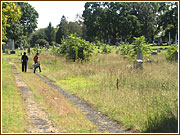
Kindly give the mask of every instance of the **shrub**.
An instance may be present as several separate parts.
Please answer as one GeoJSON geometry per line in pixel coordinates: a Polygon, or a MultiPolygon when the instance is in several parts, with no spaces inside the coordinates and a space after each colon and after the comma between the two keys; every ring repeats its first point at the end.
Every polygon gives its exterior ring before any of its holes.
{"type": "Polygon", "coordinates": [[[166,58],[166,60],[171,61],[174,59],[174,54],[177,49],[178,51],[178,44],[172,44],[174,45],[170,45],[172,46],[167,50],[165,54],[166,58]]]}
{"type": "Polygon", "coordinates": [[[48,44],[48,42],[44,39],[40,39],[36,41],[36,44],[39,44],[39,46],[44,46],[48,44]]]}
{"type": "Polygon", "coordinates": [[[112,51],[112,50],[109,45],[105,44],[103,44],[101,45],[102,53],[111,53],[112,51]]]}
{"type": "Polygon", "coordinates": [[[151,48],[150,45],[147,45],[145,39],[145,38],[146,37],[142,36],[137,38],[135,36],[134,38],[135,40],[132,44],[132,49],[131,47],[129,54],[131,60],[132,58],[133,62],[136,58],[137,52],[138,52],[138,48],[142,48],[141,49],[143,55],[143,59],[150,59],[151,52],[151,48]]]}
{"type": "Polygon", "coordinates": [[[87,41],[86,41],[81,38],[76,36],[76,34],[71,34],[71,35],[67,37],[62,40],[62,43],[60,47],[60,53],[65,56],[66,56],[66,58],[74,61],[75,62],[77,60],[84,61],[88,61],[90,57],[91,56],[93,51],[93,47],[92,44],[87,41]]]}
{"type": "Polygon", "coordinates": [[[119,49],[121,54],[123,55],[127,55],[130,54],[131,46],[128,44],[123,44],[119,47],[121,48],[119,49]]]}

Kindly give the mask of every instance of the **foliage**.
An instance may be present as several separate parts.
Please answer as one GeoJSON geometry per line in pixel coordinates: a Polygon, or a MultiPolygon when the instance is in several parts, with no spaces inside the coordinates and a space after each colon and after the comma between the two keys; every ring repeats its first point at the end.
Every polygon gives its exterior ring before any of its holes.
{"type": "Polygon", "coordinates": [[[65,37],[62,41],[61,47],[60,45],[61,51],[60,53],[66,56],[67,59],[70,59],[74,61],[74,62],[78,60],[83,61],[88,61],[90,57],[92,54],[93,49],[92,44],[91,44],[87,41],[84,40],[79,37],[76,36],[76,34],[72,34],[66,38],[65,37]]]}
{"type": "Polygon", "coordinates": [[[42,39],[46,39],[45,29],[47,28],[42,28],[40,29],[39,29],[32,34],[31,35],[29,38],[30,42],[30,43],[32,47],[35,46],[37,40],[42,39]]]}
{"type": "Polygon", "coordinates": [[[23,27],[20,23],[19,21],[15,22],[11,22],[10,24],[10,27],[7,28],[7,37],[8,39],[12,39],[17,40],[21,38],[23,34],[23,27]]]}
{"type": "Polygon", "coordinates": [[[145,39],[145,38],[146,37],[142,36],[137,38],[135,36],[134,39],[135,39],[132,45],[132,47],[129,54],[131,60],[132,58],[133,62],[136,58],[137,53],[139,48],[141,49],[143,55],[143,59],[151,58],[150,57],[151,49],[150,45],[147,45],[145,39]]]}
{"type": "Polygon", "coordinates": [[[35,48],[34,46],[33,51],[35,53],[41,53],[42,50],[41,49],[39,46],[39,44],[35,44],[35,48]]]}
{"type": "MultiPolygon", "coordinates": [[[[157,34],[163,31],[167,31],[167,24],[174,26],[170,28],[172,37],[174,38],[178,27],[178,11],[177,13],[178,6],[178,2],[128,2],[130,3],[124,2],[85,2],[85,10],[83,11],[84,23],[86,28],[87,40],[91,41],[95,41],[97,39],[106,43],[110,40],[113,45],[121,39],[125,42],[127,41],[132,43],[134,37],[138,37],[144,35],[148,42],[152,42],[157,34]]],[[[167,38],[167,33],[166,36],[167,38]]]]}
{"type": "Polygon", "coordinates": [[[28,36],[35,30],[36,27],[37,29],[37,23],[38,13],[29,3],[25,2],[16,2],[16,4],[20,6],[22,14],[22,15],[19,21],[20,21],[20,23],[23,27],[23,35],[28,36]]]}
{"type": "Polygon", "coordinates": [[[103,44],[101,45],[102,53],[111,53],[112,51],[109,45],[105,44],[103,44]]]}
{"type": "Polygon", "coordinates": [[[54,28],[51,23],[51,21],[46,29],[45,28],[46,39],[49,43],[49,45],[52,45],[52,42],[55,41],[55,32],[54,28]]]}
{"type": "Polygon", "coordinates": [[[169,49],[166,51],[165,55],[167,60],[170,61],[174,60],[174,54],[176,50],[177,52],[178,48],[178,44],[174,44],[172,45],[171,45],[169,49]]]}
{"type": "Polygon", "coordinates": [[[2,5],[2,40],[6,40],[8,38],[6,37],[7,29],[5,28],[10,27],[10,24],[8,24],[8,21],[14,22],[18,21],[21,17],[22,14],[20,10],[20,7],[15,5],[15,3],[11,2],[3,2],[2,5]]]}
{"type": "Polygon", "coordinates": [[[38,46],[42,46],[45,47],[43,46],[48,45],[48,43],[45,39],[39,39],[35,42],[38,44],[40,45],[38,46]]]}
{"type": "Polygon", "coordinates": [[[77,33],[76,34],[76,35],[82,37],[82,27],[83,23],[79,21],[71,22],[69,22],[67,21],[65,16],[63,15],[61,19],[59,26],[58,24],[58,29],[56,35],[56,42],[60,44],[63,37],[65,38],[71,34],[77,33]]]}
{"type": "Polygon", "coordinates": [[[56,42],[60,44],[61,43],[61,39],[64,37],[64,38],[67,37],[68,33],[68,31],[67,27],[68,23],[65,16],[63,15],[61,19],[59,26],[58,24],[58,29],[56,35],[56,42]]]}
{"type": "Polygon", "coordinates": [[[122,44],[120,47],[120,52],[122,55],[126,55],[130,54],[130,51],[132,47],[130,46],[132,45],[126,44],[122,44]]]}

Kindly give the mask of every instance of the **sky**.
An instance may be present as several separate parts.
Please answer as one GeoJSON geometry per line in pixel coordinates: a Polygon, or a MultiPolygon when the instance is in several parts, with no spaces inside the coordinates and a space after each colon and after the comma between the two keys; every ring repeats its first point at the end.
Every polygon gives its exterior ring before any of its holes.
{"type": "Polygon", "coordinates": [[[84,6],[85,2],[83,1],[28,1],[29,4],[33,6],[38,13],[39,15],[37,29],[42,28],[44,28],[48,26],[49,24],[49,22],[51,22],[53,27],[56,27],[60,22],[62,16],[64,15],[66,17],[67,21],[75,21],[77,13],[82,15],[84,8],[84,6]]]}

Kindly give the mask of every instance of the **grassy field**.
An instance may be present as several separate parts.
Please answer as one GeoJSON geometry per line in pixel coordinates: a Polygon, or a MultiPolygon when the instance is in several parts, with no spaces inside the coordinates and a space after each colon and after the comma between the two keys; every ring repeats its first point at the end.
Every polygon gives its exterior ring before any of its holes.
{"type": "Polygon", "coordinates": [[[91,61],[83,64],[79,63],[68,62],[62,57],[57,57],[55,65],[55,58],[47,52],[42,52],[40,58],[41,63],[42,67],[42,73],[54,81],[63,88],[71,93],[75,94],[84,100],[91,104],[101,112],[105,114],[110,118],[114,119],[126,126],[127,128],[131,128],[138,132],[178,132],[178,63],[174,62],[170,63],[167,62],[163,54],[160,54],[156,56],[152,56],[155,62],[151,63],[144,63],[144,70],[137,70],[133,69],[133,64],[119,55],[113,54],[100,54],[92,57],[91,61]],[[118,80],[118,89],[117,89],[117,78],[118,80]]]}
{"type": "MultiPolygon", "coordinates": [[[[3,55],[3,57],[9,58],[12,62],[16,64],[16,67],[25,82],[29,87],[32,91],[34,95],[35,101],[39,103],[45,108],[49,115],[49,118],[54,121],[58,128],[59,127],[60,127],[61,132],[68,133],[89,133],[93,132],[94,133],[98,132],[97,127],[86,118],[81,112],[58,92],[58,91],[51,88],[35,75],[32,71],[32,70],[27,69],[27,73],[22,73],[21,70],[20,58],[22,58],[16,54],[14,55],[3,55]]],[[[32,59],[29,59],[30,63],[32,63],[32,59]]],[[[2,83],[4,84],[7,82],[6,80],[2,83]]],[[[12,86],[12,90],[15,87],[17,86],[12,86]]],[[[7,130],[7,127],[2,128],[7,130]]],[[[3,111],[4,109],[6,107],[3,107],[3,111]]],[[[12,78],[14,77],[10,77],[8,78],[12,78]]],[[[13,127],[9,127],[10,129],[13,127]]],[[[8,99],[7,97],[6,102],[8,99]]]]}
{"type": "Polygon", "coordinates": [[[17,87],[16,86],[14,77],[12,73],[10,65],[8,63],[5,59],[2,59],[2,133],[26,133],[28,124],[26,117],[26,113],[24,111],[23,102],[17,87]]]}
{"type": "MultiPolygon", "coordinates": [[[[163,53],[152,57],[154,63],[143,63],[143,70],[137,70],[133,69],[133,63],[123,58],[123,56],[112,53],[110,54],[102,54],[94,55],[90,61],[84,64],[76,62],[76,63],[68,61],[62,57],[54,57],[47,51],[40,52],[40,58],[42,73],[43,74],[55,82],[61,87],[71,93],[75,94],[93,106],[99,111],[105,114],[110,118],[116,120],[127,128],[130,128],[137,132],[158,132],[162,133],[167,132],[178,132],[178,62],[167,62],[163,53]],[[117,87],[117,79],[118,81],[118,90],[117,87]]],[[[28,67],[33,68],[33,58],[31,54],[29,58],[28,67]]],[[[32,77],[30,76],[26,78],[32,77]]]]}

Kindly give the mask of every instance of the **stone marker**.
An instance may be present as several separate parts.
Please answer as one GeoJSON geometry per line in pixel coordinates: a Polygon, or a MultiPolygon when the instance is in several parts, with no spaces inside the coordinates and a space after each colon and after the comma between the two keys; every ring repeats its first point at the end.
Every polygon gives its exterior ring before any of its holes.
{"type": "Polygon", "coordinates": [[[6,49],[6,54],[8,54],[8,49],[6,49]]]}
{"type": "Polygon", "coordinates": [[[169,33],[169,39],[168,44],[171,45],[171,43],[170,32],[169,33]]]}
{"type": "Polygon", "coordinates": [[[157,52],[161,52],[161,49],[157,49],[157,52]]]}
{"type": "Polygon", "coordinates": [[[119,50],[116,50],[116,54],[119,54],[119,50]]]}
{"type": "Polygon", "coordinates": [[[177,44],[177,37],[178,39],[177,34],[176,32],[175,38],[175,42],[173,43],[177,44]]]}
{"type": "Polygon", "coordinates": [[[15,54],[15,50],[13,49],[15,49],[14,44],[14,39],[9,39],[7,43],[9,48],[10,50],[11,48],[10,54],[15,54]]]}
{"type": "Polygon", "coordinates": [[[178,51],[177,49],[174,53],[174,60],[177,61],[178,61],[178,51]]]}
{"type": "Polygon", "coordinates": [[[157,55],[157,52],[152,52],[151,55],[157,55]]]}
{"type": "Polygon", "coordinates": [[[2,45],[3,53],[5,53],[5,45],[2,45]]]}
{"type": "Polygon", "coordinates": [[[134,67],[137,69],[142,69],[143,67],[143,55],[141,49],[142,48],[138,48],[137,57],[135,62],[134,63],[134,67]]]}

